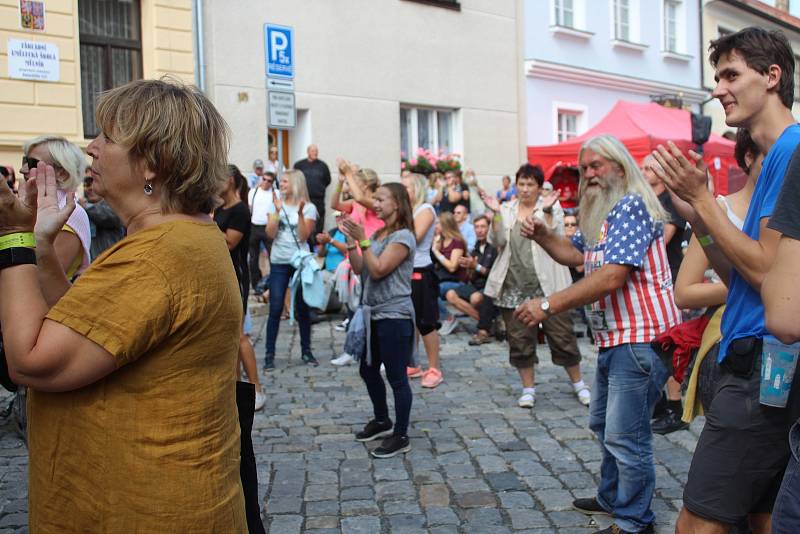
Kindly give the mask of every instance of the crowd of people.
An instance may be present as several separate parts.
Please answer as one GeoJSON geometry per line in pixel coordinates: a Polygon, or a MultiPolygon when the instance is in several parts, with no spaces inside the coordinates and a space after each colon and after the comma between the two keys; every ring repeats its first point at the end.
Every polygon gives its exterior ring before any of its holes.
{"type": "Polygon", "coordinates": [[[27,436],[30,452],[30,530],[194,530],[262,532],[251,428],[265,398],[247,320],[250,293],[268,304],[263,370],[269,374],[279,365],[277,340],[284,320],[298,325],[302,363],[320,365],[312,349],[312,326],[319,314],[344,310],[345,351],[329,363],[342,367],[356,362],[374,413],[354,438],[362,442],[382,440],[371,456],[386,459],[409,451],[414,378],[425,388],[447,387],[439,343],[462,325],[473,331],[468,344],[477,346],[504,340],[521,384],[518,407],[535,409],[537,348],[545,339],[553,362],[564,369],[577,402],[588,407],[588,423],[603,450],[596,496],[574,500],[573,507],[587,514],[611,514],[615,523],[602,533],[654,532],[656,475],[652,434],[680,431],[698,414],[706,417],[688,475],[676,533],[800,533],[800,396],[792,378],[800,350],[800,211],[800,129],[791,113],[794,96],[794,55],[783,33],[747,28],[712,41],[709,55],[718,77],[714,92],[736,132],[736,160],[749,179],[737,193],[715,196],[701,155],[668,142],[638,162],[616,137],[601,134],[585,141],[578,154],[578,189],[526,162],[492,195],[470,170],[423,175],[403,172],[400,183],[384,181],[374,170],[337,158],[334,177],[314,144],[292,168],[285,168],[274,146],[247,176],[227,161],[228,129],[221,115],[200,91],[171,80],[133,82],[103,94],[95,114],[101,134],[89,145],[90,166],[79,147],[58,136],[42,136],[25,143],[20,180],[5,166],[0,194],[0,321],[7,374],[1,381],[27,403],[27,436]],[[598,357],[593,388],[584,383],[577,335],[590,332],[598,357]],[[386,380],[394,398],[393,420],[388,408],[386,380]],[[327,209],[336,223],[325,227],[327,209]]]}

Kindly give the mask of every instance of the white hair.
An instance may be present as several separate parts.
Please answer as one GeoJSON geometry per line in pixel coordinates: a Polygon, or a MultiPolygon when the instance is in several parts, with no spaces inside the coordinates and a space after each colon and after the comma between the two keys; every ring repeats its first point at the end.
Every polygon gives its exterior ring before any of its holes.
{"type": "MultiPolygon", "coordinates": [[[[585,149],[591,150],[619,167],[625,180],[625,192],[641,196],[648,212],[654,221],[664,223],[668,222],[670,218],[634,160],[625,146],[614,136],[607,134],[603,134],[591,138],[584,142],[577,157],[580,162],[585,149]]],[[[581,180],[583,180],[583,173],[581,169],[581,180]]]]}
{"type": "Polygon", "coordinates": [[[33,139],[26,142],[23,146],[23,152],[27,156],[33,148],[41,145],[49,152],[54,164],[62,168],[68,175],[69,177],[59,183],[59,189],[67,191],[76,191],[83,179],[87,166],[86,157],[82,150],[73,143],[61,136],[45,135],[33,139]]]}

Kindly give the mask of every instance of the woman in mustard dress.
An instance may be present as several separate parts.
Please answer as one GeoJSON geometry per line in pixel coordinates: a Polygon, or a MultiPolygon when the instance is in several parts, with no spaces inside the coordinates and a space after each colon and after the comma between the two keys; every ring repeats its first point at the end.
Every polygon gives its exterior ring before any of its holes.
{"type": "Polygon", "coordinates": [[[226,178],[228,127],[210,102],[197,90],[172,81],[139,80],[103,94],[96,113],[101,134],[88,146],[94,188],[121,218],[129,235],[102,253],[51,308],[41,293],[35,262],[50,262],[51,244],[75,206],[71,196],[64,208],[57,203],[55,170],[41,161],[17,197],[0,185],[0,317],[11,378],[28,387],[30,532],[246,532],[245,508],[239,474],[239,432],[233,375],[237,360],[242,309],[238,285],[223,235],[208,215],[226,178]]]}

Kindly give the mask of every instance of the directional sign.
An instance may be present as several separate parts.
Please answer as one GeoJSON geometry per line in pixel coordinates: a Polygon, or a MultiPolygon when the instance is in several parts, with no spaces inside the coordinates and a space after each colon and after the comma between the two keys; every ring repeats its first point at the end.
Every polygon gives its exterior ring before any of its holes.
{"type": "Polygon", "coordinates": [[[296,117],[295,96],[293,92],[269,91],[268,94],[269,120],[268,127],[278,129],[293,129],[296,125],[296,117]]]}
{"type": "Polygon", "coordinates": [[[269,78],[281,78],[290,79],[294,78],[293,31],[292,27],[282,26],[268,23],[264,25],[264,30],[266,65],[266,76],[269,78]]]}
{"type": "Polygon", "coordinates": [[[267,79],[267,89],[272,90],[288,92],[294,92],[294,80],[278,79],[267,79]]]}

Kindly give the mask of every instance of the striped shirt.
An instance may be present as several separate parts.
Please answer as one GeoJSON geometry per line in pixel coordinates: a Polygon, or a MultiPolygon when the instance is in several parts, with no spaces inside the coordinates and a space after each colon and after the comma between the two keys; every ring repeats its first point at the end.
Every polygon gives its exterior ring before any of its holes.
{"type": "Polygon", "coordinates": [[[579,231],[573,238],[573,245],[584,254],[584,266],[587,277],[607,263],[633,266],[623,287],[607,294],[603,299],[587,306],[587,314],[597,344],[601,349],[628,343],[647,343],[662,333],[680,322],[680,313],[674,302],[671,273],[667,258],[662,224],[655,224],[639,195],[629,194],[618,201],[605,220],[598,243],[591,247],[586,245],[579,231]]]}

